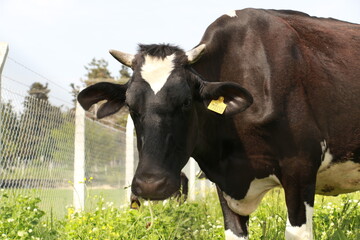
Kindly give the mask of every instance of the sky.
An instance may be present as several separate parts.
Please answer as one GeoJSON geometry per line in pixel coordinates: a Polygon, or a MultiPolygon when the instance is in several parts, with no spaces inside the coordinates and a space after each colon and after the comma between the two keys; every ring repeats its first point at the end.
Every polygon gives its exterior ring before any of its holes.
{"type": "Polygon", "coordinates": [[[310,15],[320,17],[329,17],[360,24],[360,0],[298,0],[294,1],[288,0],[170,0],[133,0],[129,1],[117,0],[0,0],[0,42],[7,42],[9,46],[9,53],[4,68],[2,80],[2,87],[14,91],[21,95],[25,95],[31,84],[36,81],[49,84],[50,91],[50,100],[56,105],[71,106],[70,83],[82,86],[81,79],[85,78],[86,71],[84,67],[94,58],[107,60],[113,76],[117,76],[121,65],[107,53],[109,49],[115,49],[134,54],[139,43],[171,43],[188,50],[197,45],[207,27],[220,16],[233,10],[246,8],[287,9],[302,11],[310,15]]]}

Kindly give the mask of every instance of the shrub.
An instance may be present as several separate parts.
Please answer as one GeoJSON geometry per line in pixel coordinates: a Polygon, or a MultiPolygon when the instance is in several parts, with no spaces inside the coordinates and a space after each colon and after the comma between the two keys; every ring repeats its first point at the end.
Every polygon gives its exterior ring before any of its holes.
{"type": "Polygon", "coordinates": [[[0,197],[1,206],[0,207],[0,233],[1,239],[37,239],[37,234],[41,228],[40,224],[42,216],[44,216],[45,212],[39,209],[38,204],[41,200],[38,198],[33,198],[28,196],[24,196],[20,195],[15,197],[11,196],[3,190],[1,190],[0,197]]]}

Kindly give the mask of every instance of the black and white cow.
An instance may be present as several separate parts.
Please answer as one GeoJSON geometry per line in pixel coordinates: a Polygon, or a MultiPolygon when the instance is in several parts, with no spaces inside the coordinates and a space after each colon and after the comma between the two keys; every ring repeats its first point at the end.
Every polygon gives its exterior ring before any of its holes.
{"type": "Polygon", "coordinates": [[[181,170],[191,155],[196,160],[207,177],[217,185],[224,216],[226,239],[248,239],[247,223],[250,215],[256,208],[267,191],[277,186],[284,187],[288,216],[285,235],[287,239],[312,239],[312,218],[315,193],[327,195],[335,195],[360,190],[360,26],[332,19],[314,18],[300,12],[251,9],[246,9],[221,16],[208,27],[200,43],[188,53],[177,47],[166,45],[140,45],[136,56],[112,50],[111,53],[117,60],[133,69],[132,79],[125,84],[98,83],[82,91],[77,98],[86,110],[100,100],[107,100],[97,112],[99,118],[113,114],[126,104],[129,109],[136,129],[140,161],[132,183],[132,193],[143,198],[157,200],[167,198],[179,189],[181,170]]]}

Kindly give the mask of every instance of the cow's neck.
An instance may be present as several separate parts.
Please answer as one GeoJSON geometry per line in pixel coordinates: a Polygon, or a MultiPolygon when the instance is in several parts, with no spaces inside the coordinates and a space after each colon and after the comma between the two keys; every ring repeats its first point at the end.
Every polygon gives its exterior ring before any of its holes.
{"type": "Polygon", "coordinates": [[[249,181],[255,177],[253,173],[247,157],[243,155],[243,151],[240,140],[235,134],[236,131],[231,120],[211,114],[201,113],[203,114],[199,114],[199,132],[197,144],[192,155],[199,165],[202,170],[211,181],[215,183],[224,191],[235,197],[240,198],[246,195],[246,185],[243,189],[235,188],[233,185],[246,180],[245,182],[251,182],[249,181]],[[228,174],[231,169],[236,169],[239,172],[228,174]],[[237,192],[230,192],[235,190],[237,192]],[[225,179],[224,176],[228,176],[225,179]]]}

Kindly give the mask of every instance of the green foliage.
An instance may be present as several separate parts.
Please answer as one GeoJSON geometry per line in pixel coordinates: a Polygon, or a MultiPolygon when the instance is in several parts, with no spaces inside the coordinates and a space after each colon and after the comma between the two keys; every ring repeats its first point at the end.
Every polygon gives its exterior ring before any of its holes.
{"type": "Polygon", "coordinates": [[[48,99],[48,95],[50,91],[50,89],[48,89],[48,83],[45,84],[47,85],[44,85],[38,82],[34,82],[31,86],[29,91],[28,92],[29,96],[40,100],[47,101],[48,99]]]}
{"type": "Polygon", "coordinates": [[[97,82],[113,79],[110,72],[107,67],[108,67],[108,63],[106,60],[102,59],[96,60],[98,59],[94,58],[92,60],[85,68],[87,71],[86,75],[85,75],[87,79],[85,81],[86,86],[87,86],[91,85],[97,82]]]}
{"type": "MultiPolygon", "coordinates": [[[[123,65],[119,73],[119,77],[112,77],[110,72],[108,69],[108,62],[103,59],[98,60],[94,57],[92,60],[85,68],[87,71],[85,80],[83,80],[85,87],[92,85],[99,82],[109,82],[118,84],[122,84],[126,82],[130,79],[130,75],[129,68],[123,65]]],[[[128,114],[128,109],[124,106],[118,113],[107,117],[103,120],[98,120],[106,125],[117,128],[125,127],[128,114]]],[[[70,85],[72,89],[71,93],[74,97],[73,100],[75,104],[77,94],[79,89],[79,88],[72,84],[71,85],[70,85]]],[[[96,116],[96,110],[102,103],[102,101],[89,110],[91,117],[96,116]]]]}
{"type": "MultiPolygon", "coordinates": [[[[76,212],[70,207],[65,217],[59,219],[52,217],[46,219],[38,206],[40,199],[21,196],[12,196],[2,189],[0,193],[0,239],[61,239],[66,240],[97,239],[101,240],[112,239],[120,239],[173,240],[178,239],[209,240],[207,239],[218,240],[224,239],[224,232],[221,212],[215,192],[210,192],[206,198],[200,201],[188,202],[180,205],[174,200],[148,204],[143,204],[140,210],[131,210],[127,207],[118,208],[101,197],[95,195],[96,208],[83,212],[76,212]]],[[[327,240],[345,240],[360,239],[359,201],[354,199],[358,199],[360,193],[354,193],[336,198],[317,196],[314,220],[314,239],[327,240]]],[[[279,240],[284,239],[284,232],[286,216],[282,190],[276,189],[268,194],[259,208],[250,219],[250,239],[274,239],[279,240]]]]}
{"type": "Polygon", "coordinates": [[[89,79],[103,78],[104,79],[108,78],[112,78],[112,77],[109,70],[107,69],[108,65],[108,63],[106,60],[102,59],[96,60],[98,59],[94,58],[92,60],[85,68],[88,72],[87,71],[86,77],[89,79]]]}
{"type": "Polygon", "coordinates": [[[101,196],[98,200],[96,210],[84,213],[75,212],[72,208],[68,209],[67,221],[65,221],[63,235],[60,236],[61,239],[84,239],[84,235],[88,239],[152,239],[156,240],[175,239],[217,239],[223,235],[223,228],[221,220],[215,219],[220,213],[220,208],[213,208],[214,198],[200,203],[187,203],[180,205],[175,201],[171,201],[161,202],[142,207],[138,210],[122,209],[116,208],[110,203],[106,203],[101,196]]]}
{"type": "MultiPolygon", "coordinates": [[[[0,235],[1,239],[36,239],[36,237],[40,232],[44,235],[44,230],[41,222],[41,218],[45,215],[44,211],[40,210],[38,206],[40,199],[20,195],[15,197],[8,194],[3,190],[1,190],[0,195],[0,235]]],[[[51,231],[45,231],[47,235],[51,231]]]]}
{"type": "Polygon", "coordinates": [[[10,101],[7,103],[0,103],[1,109],[0,108],[2,121],[0,124],[1,150],[0,162],[2,167],[7,168],[12,165],[12,161],[16,159],[16,151],[18,144],[18,136],[17,131],[19,126],[19,122],[17,118],[17,115],[10,101]]]}
{"type": "Polygon", "coordinates": [[[120,72],[119,70],[120,76],[120,78],[119,78],[122,83],[123,81],[123,83],[128,81],[130,79],[131,75],[129,71],[129,68],[127,66],[123,65],[122,66],[120,72]]]}
{"type": "Polygon", "coordinates": [[[50,91],[45,84],[45,86],[39,83],[34,83],[28,92],[29,96],[25,97],[24,106],[24,110],[21,115],[18,130],[17,132],[19,137],[18,142],[17,156],[23,161],[39,160],[41,157],[50,158],[49,152],[47,150],[53,143],[54,139],[49,136],[50,131],[62,124],[63,120],[60,108],[52,106],[48,101],[47,95],[50,91]]]}
{"type": "Polygon", "coordinates": [[[343,195],[336,197],[327,197],[333,200],[329,201],[323,197],[317,197],[315,202],[316,206],[316,213],[314,217],[314,221],[315,225],[314,230],[315,230],[315,234],[314,238],[319,240],[332,239],[346,240],[351,239],[360,239],[360,211],[359,209],[360,205],[360,201],[355,198],[350,198],[349,195],[343,195]]]}

